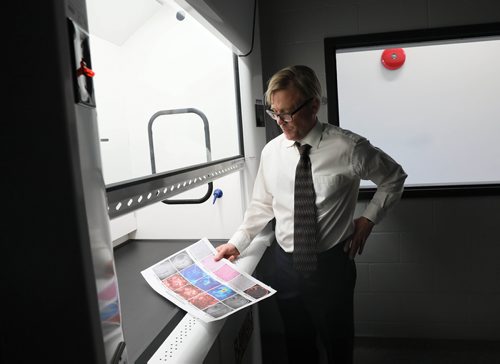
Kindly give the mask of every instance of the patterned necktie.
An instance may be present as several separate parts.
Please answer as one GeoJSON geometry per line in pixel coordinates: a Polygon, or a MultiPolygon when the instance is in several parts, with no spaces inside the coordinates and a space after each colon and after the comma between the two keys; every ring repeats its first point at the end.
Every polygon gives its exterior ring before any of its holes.
{"type": "Polygon", "coordinates": [[[294,241],[293,264],[295,269],[302,273],[308,274],[316,271],[317,259],[317,215],[315,201],[315,193],[312,178],[310,157],[308,156],[311,146],[306,144],[301,146],[296,142],[300,155],[300,159],[297,165],[295,181],[294,210],[294,241]]]}

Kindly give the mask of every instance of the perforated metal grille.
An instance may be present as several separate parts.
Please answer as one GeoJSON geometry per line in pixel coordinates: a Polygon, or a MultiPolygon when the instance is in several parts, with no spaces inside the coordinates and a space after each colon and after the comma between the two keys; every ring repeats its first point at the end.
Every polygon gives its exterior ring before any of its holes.
{"type": "Polygon", "coordinates": [[[218,163],[184,172],[172,173],[156,176],[139,181],[131,182],[118,185],[113,185],[107,188],[108,211],[108,215],[112,218],[125,214],[146,206],[163,200],[189,190],[206,184],[212,181],[237,171],[244,167],[244,159],[240,158],[234,160],[218,163]]]}
{"type": "Polygon", "coordinates": [[[199,324],[197,320],[191,317],[177,332],[174,332],[175,336],[169,338],[164,347],[161,347],[159,352],[155,354],[156,360],[160,363],[171,363],[176,362],[176,356],[183,346],[188,336],[194,327],[199,324]]]}

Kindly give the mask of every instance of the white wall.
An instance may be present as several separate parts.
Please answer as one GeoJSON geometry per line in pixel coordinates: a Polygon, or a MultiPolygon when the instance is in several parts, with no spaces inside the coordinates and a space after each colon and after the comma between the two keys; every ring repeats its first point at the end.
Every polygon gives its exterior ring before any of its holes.
{"type": "MultiPolygon", "coordinates": [[[[500,240],[496,228],[500,219],[500,197],[477,197],[417,198],[403,200],[374,230],[363,255],[357,259],[358,273],[355,309],[356,335],[363,336],[500,339],[500,274],[500,240]]],[[[324,55],[324,37],[404,30],[500,21],[500,3],[486,0],[468,1],[442,0],[377,0],[293,1],[276,0],[260,2],[263,83],[278,69],[291,64],[307,64],[315,69],[325,91],[326,87],[324,55]]],[[[326,108],[322,109],[319,118],[326,122],[326,108]]],[[[363,210],[365,202],[359,202],[358,212],[363,210]]]]}
{"type": "MultiPolygon", "coordinates": [[[[131,237],[135,239],[198,239],[204,237],[211,239],[228,239],[236,229],[242,219],[242,194],[241,187],[242,179],[240,173],[234,173],[214,181],[214,189],[218,188],[223,191],[223,196],[212,205],[212,198],[202,204],[190,205],[172,205],[161,203],[157,203],[136,211],[137,221],[137,230],[131,237]]],[[[207,189],[205,185],[198,194],[198,198],[205,193],[207,189]]]]}

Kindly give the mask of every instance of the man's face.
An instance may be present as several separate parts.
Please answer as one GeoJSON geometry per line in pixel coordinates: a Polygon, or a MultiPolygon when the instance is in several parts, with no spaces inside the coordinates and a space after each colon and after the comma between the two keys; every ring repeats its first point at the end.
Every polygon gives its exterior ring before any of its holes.
{"type": "MultiPolygon", "coordinates": [[[[316,114],[318,110],[318,103],[315,99],[306,104],[306,105],[293,115],[292,121],[288,122],[285,122],[280,118],[276,121],[282,130],[287,139],[297,141],[305,137],[316,123],[316,114]]],[[[276,91],[271,95],[271,110],[277,114],[292,113],[298,107],[303,104],[306,100],[299,92],[296,88],[292,87],[287,89],[276,91]]]]}

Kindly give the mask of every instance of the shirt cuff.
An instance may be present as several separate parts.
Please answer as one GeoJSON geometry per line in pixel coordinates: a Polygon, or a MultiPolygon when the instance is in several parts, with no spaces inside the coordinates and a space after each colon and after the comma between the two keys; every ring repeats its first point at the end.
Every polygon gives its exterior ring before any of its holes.
{"type": "Polygon", "coordinates": [[[234,245],[238,250],[240,254],[247,248],[250,243],[251,242],[249,237],[244,231],[240,230],[237,230],[233,235],[228,242],[229,243],[234,245]]]}
{"type": "Polygon", "coordinates": [[[369,203],[366,208],[362,215],[363,216],[371,221],[375,224],[377,224],[382,218],[383,217],[383,213],[381,209],[374,204],[373,203],[369,203]]]}

